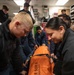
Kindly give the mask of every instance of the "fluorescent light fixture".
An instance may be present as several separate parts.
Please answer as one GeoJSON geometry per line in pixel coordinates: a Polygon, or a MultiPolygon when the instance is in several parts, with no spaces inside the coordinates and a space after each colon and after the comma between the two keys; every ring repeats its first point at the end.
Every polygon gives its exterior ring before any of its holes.
{"type": "Polygon", "coordinates": [[[25,0],[14,0],[15,3],[19,6],[23,6],[25,2],[25,0]]]}
{"type": "Polygon", "coordinates": [[[58,0],[56,3],[56,5],[64,5],[70,0],[58,0]]]}

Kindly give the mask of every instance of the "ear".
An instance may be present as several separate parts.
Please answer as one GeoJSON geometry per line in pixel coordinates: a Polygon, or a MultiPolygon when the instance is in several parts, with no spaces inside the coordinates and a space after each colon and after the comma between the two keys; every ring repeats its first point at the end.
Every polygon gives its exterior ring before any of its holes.
{"type": "Polygon", "coordinates": [[[65,31],[64,27],[62,26],[59,27],[59,32],[62,33],[65,31]]]}
{"type": "Polygon", "coordinates": [[[16,21],[15,24],[17,26],[19,26],[21,23],[18,21],[16,21]]]}

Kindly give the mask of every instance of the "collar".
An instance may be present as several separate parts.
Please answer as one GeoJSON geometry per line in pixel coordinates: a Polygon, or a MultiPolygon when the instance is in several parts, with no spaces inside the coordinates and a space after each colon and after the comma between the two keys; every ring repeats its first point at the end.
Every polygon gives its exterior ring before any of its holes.
{"type": "Polygon", "coordinates": [[[4,22],[2,26],[3,26],[3,32],[7,40],[8,39],[10,38],[11,39],[15,39],[16,37],[12,34],[11,33],[9,29],[9,24],[11,21],[11,19],[9,19],[5,22],[4,22]]]}

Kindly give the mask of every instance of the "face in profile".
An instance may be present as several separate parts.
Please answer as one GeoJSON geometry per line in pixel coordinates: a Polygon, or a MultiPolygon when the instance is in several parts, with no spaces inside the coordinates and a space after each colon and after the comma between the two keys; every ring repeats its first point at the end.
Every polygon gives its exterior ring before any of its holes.
{"type": "Polygon", "coordinates": [[[24,7],[25,11],[28,11],[29,7],[24,7]]]}
{"type": "Polygon", "coordinates": [[[66,14],[66,11],[62,11],[62,14],[66,14]]]}
{"type": "Polygon", "coordinates": [[[14,35],[18,38],[22,37],[23,36],[27,36],[28,34],[31,30],[31,29],[28,25],[22,24],[18,24],[20,25],[16,25],[13,29],[14,30],[12,30],[14,35]]]}
{"type": "Polygon", "coordinates": [[[48,39],[48,40],[52,40],[54,43],[58,43],[62,41],[64,33],[64,30],[60,28],[58,29],[60,30],[56,30],[49,28],[45,28],[45,31],[47,35],[48,39]]]}
{"type": "Polygon", "coordinates": [[[41,34],[42,30],[37,30],[37,33],[41,34]]]}
{"type": "Polygon", "coordinates": [[[5,14],[8,14],[8,11],[4,9],[3,10],[5,14]]]}
{"type": "Polygon", "coordinates": [[[27,36],[28,34],[31,30],[33,26],[33,23],[31,18],[30,15],[25,12],[22,12],[18,13],[18,14],[14,16],[9,25],[9,29],[13,35],[19,38],[23,36],[27,36]]]}

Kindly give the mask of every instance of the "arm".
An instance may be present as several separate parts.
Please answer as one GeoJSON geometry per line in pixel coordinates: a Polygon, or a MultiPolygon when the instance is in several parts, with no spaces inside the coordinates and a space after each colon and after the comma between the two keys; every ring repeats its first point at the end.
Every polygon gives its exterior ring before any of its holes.
{"type": "Polygon", "coordinates": [[[35,41],[38,46],[40,46],[40,43],[38,41],[39,38],[37,37],[39,36],[37,32],[35,35],[35,41]]]}
{"type": "Polygon", "coordinates": [[[6,17],[6,21],[9,17],[9,14],[7,12],[6,17]]]}
{"type": "Polygon", "coordinates": [[[34,45],[36,44],[36,43],[33,37],[32,32],[33,31],[31,31],[28,36],[28,40],[30,40],[28,42],[34,45]]]}
{"type": "Polygon", "coordinates": [[[53,53],[54,53],[55,48],[55,44],[51,39],[50,42],[50,52],[53,53]]]}
{"type": "Polygon", "coordinates": [[[33,31],[31,31],[28,36],[28,42],[30,47],[32,48],[32,47],[36,49],[38,47],[33,37],[32,32],[33,31]]]}
{"type": "Polygon", "coordinates": [[[68,48],[67,46],[64,52],[63,53],[64,57],[63,55],[63,64],[62,71],[62,75],[73,75],[74,73],[74,65],[73,67],[74,63],[74,44],[72,43],[73,44],[69,44],[68,48]]]}
{"type": "MultiPolygon", "coordinates": [[[[3,51],[4,47],[4,38],[0,30],[0,55],[3,51]]],[[[0,27],[0,29],[1,29],[1,28],[0,27]]]]}
{"type": "Polygon", "coordinates": [[[43,44],[47,45],[48,44],[46,36],[46,33],[44,32],[42,32],[42,38],[41,36],[42,41],[42,45],[45,45],[43,44]]]}
{"type": "Polygon", "coordinates": [[[21,58],[20,53],[19,42],[17,42],[16,48],[13,52],[12,57],[12,64],[16,72],[20,74],[21,72],[21,75],[25,75],[23,71],[24,71],[23,60],[21,58]]]}

